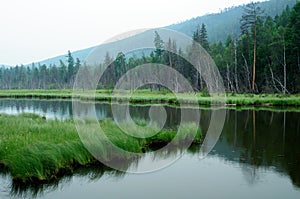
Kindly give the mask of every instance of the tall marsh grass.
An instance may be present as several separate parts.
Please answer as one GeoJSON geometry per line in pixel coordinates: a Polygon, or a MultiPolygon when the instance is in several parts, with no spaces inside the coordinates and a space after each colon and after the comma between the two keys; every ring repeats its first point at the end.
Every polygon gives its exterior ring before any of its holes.
{"type": "MultiPolygon", "coordinates": [[[[72,173],[75,168],[89,165],[100,164],[87,150],[82,143],[78,135],[73,120],[67,120],[63,121],[55,120],[48,120],[33,114],[23,114],[16,116],[0,114],[0,165],[8,169],[14,179],[24,182],[29,181],[48,181],[56,178],[65,173],[72,173]]],[[[112,120],[106,119],[100,121],[102,129],[105,131],[107,137],[117,146],[125,150],[142,154],[152,149],[150,147],[154,143],[165,144],[171,141],[176,134],[176,129],[164,129],[154,136],[147,138],[138,138],[125,134],[112,120]]],[[[196,136],[193,140],[191,129],[194,129],[194,124],[183,124],[184,134],[177,140],[176,144],[180,145],[180,143],[191,139],[198,144],[201,140],[201,133],[199,129],[196,136]]],[[[107,156],[113,158],[114,153],[107,156]]],[[[127,130],[130,131],[130,126],[126,126],[127,130]]],[[[143,126],[143,121],[139,122],[143,126]]]]}

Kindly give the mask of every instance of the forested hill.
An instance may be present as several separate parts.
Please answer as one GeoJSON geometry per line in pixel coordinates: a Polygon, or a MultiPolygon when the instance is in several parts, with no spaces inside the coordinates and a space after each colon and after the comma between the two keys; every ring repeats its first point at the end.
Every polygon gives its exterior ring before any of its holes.
{"type": "MultiPolygon", "coordinates": [[[[239,7],[228,8],[217,14],[212,14],[201,16],[185,21],[181,23],[171,25],[166,28],[168,28],[184,33],[191,36],[197,27],[204,23],[206,26],[209,37],[208,39],[210,43],[215,43],[219,41],[224,42],[229,35],[240,35],[240,21],[243,11],[243,6],[237,6],[239,7]]],[[[288,5],[290,8],[294,6],[297,0],[271,0],[259,3],[258,6],[264,10],[264,14],[267,16],[275,17],[276,15],[280,15],[284,8],[288,5]]]]}
{"type": "MultiPolygon", "coordinates": [[[[208,35],[209,35],[208,39],[210,43],[214,43],[218,41],[225,41],[228,35],[234,36],[235,35],[239,35],[240,29],[240,21],[242,14],[243,10],[243,6],[239,6],[237,7],[229,8],[217,14],[211,14],[194,18],[181,23],[174,24],[166,27],[186,34],[191,36],[198,26],[200,26],[203,22],[206,26],[208,35]]],[[[268,1],[259,3],[260,7],[265,10],[265,15],[268,15],[272,17],[276,15],[280,15],[285,7],[287,6],[293,7],[297,0],[272,0],[268,1]]],[[[38,64],[42,65],[44,64],[48,66],[53,65],[60,66],[60,60],[66,62],[66,55],[63,55],[55,57],[36,63],[37,66],[38,64]]],[[[73,57],[83,61],[88,54],[95,48],[93,47],[84,49],[78,51],[72,52],[73,57]]],[[[109,49],[115,48],[110,46],[109,44],[105,44],[104,46],[109,49]]],[[[149,36],[149,34],[145,34],[144,36],[149,36]]],[[[143,34],[138,36],[143,37],[143,34]]],[[[115,43],[111,45],[117,45],[115,43]]],[[[127,43],[130,44],[130,42],[127,43]]]]}

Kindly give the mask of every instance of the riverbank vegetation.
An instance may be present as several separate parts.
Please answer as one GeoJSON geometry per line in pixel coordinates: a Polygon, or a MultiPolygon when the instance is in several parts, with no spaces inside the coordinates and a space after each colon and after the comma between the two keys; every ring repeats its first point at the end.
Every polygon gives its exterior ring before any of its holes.
{"type": "MultiPolygon", "coordinates": [[[[78,135],[73,120],[67,120],[63,121],[55,120],[51,120],[32,114],[23,114],[16,116],[1,114],[0,117],[0,163],[1,167],[6,168],[11,174],[13,179],[24,182],[29,181],[49,181],[67,173],[71,173],[76,167],[98,164],[103,167],[86,149],[82,143],[78,135]]],[[[99,121],[107,136],[114,143],[119,147],[127,151],[134,151],[140,156],[145,152],[151,151],[153,147],[161,147],[170,142],[176,134],[177,129],[164,129],[154,136],[147,138],[138,138],[129,136],[123,133],[113,121],[106,119],[99,121]]],[[[195,132],[190,132],[189,130],[192,123],[188,123],[184,125],[184,135],[174,144],[180,146],[180,142],[189,141],[200,144],[202,137],[199,129],[195,137],[190,137],[195,132]]],[[[126,129],[129,131],[135,128],[127,125],[126,129]]],[[[145,125],[146,121],[137,121],[141,125],[145,125]]],[[[114,157],[113,153],[109,157],[122,159],[122,157],[114,157]]]]}
{"type": "Polygon", "coordinates": [[[95,90],[95,97],[89,95],[93,91],[88,91],[84,93],[73,95],[73,90],[0,90],[0,98],[26,98],[30,99],[34,98],[43,99],[72,99],[72,97],[85,101],[95,100],[101,102],[111,102],[112,100],[120,103],[128,101],[133,104],[147,104],[160,103],[172,105],[179,105],[179,101],[183,101],[183,104],[200,105],[214,105],[218,104],[218,100],[225,100],[225,104],[229,106],[276,106],[280,107],[291,106],[300,106],[300,95],[267,94],[243,94],[227,93],[226,95],[219,99],[215,96],[210,97],[209,93],[203,93],[199,92],[191,94],[192,93],[178,93],[177,96],[168,90],[151,90],[148,89],[144,90],[137,90],[131,95],[130,91],[121,91],[112,97],[112,90],[95,90]]]}

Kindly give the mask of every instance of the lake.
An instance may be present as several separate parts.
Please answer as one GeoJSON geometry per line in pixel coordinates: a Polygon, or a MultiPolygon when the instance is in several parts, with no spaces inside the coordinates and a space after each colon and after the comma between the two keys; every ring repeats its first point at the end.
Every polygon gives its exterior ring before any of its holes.
{"type": "MultiPolygon", "coordinates": [[[[73,175],[67,175],[53,182],[45,184],[19,184],[12,181],[8,173],[2,169],[0,173],[0,198],[72,198],[76,199],[89,198],[225,198],[300,198],[300,111],[274,110],[254,110],[250,108],[244,110],[226,109],[226,117],[224,127],[220,139],[206,159],[199,160],[199,146],[191,146],[181,158],[170,166],[158,171],[144,174],[131,174],[119,172],[109,168],[97,167],[78,168],[73,175]]],[[[0,104],[0,113],[15,114],[26,112],[34,113],[44,116],[48,119],[56,118],[62,120],[72,117],[72,101],[42,100],[21,100],[1,99],[0,104]]],[[[180,108],[176,107],[165,106],[167,115],[166,128],[178,125],[180,121],[180,108]]],[[[133,118],[148,120],[149,106],[130,106],[130,113],[133,118]]],[[[112,112],[109,104],[99,103],[96,107],[96,113],[99,119],[112,118],[112,112]]],[[[201,115],[200,127],[205,134],[210,121],[211,110],[207,108],[200,109],[201,115]]],[[[84,111],[89,112],[89,105],[84,111]]]]}

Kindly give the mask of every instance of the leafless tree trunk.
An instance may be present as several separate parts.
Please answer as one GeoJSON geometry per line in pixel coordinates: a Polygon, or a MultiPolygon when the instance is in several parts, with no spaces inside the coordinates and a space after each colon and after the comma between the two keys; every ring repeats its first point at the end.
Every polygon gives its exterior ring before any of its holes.
{"type": "Polygon", "coordinates": [[[242,54],[243,59],[244,59],[246,71],[248,73],[246,75],[249,87],[249,90],[251,90],[250,75],[250,73],[247,61],[244,55],[242,54]]]}
{"type": "Polygon", "coordinates": [[[275,81],[274,75],[272,70],[270,66],[271,79],[272,79],[273,86],[276,90],[277,92],[281,92],[280,91],[277,87],[275,81]]]}
{"type": "Polygon", "coordinates": [[[252,86],[252,90],[253,94],[255,92],[255,88],[256,74],[256,60],[257,62],[256,58],[257,42],[256,38],[257,36],[257,32],[256,21],[254,24],[254,50],[253,48],[254,52],[253,57],[254,55],[253,62],[253,73],[252,86]]]}
{"type": "Polygon", "coordinates": [[[232,91],[233,89],[232,83],[230,79],[230,71],[228,63],[227,66],[227,87],[228,91],[232,91]]]}
{"type": "Polygon", "coordinates": [[[176,71],[175,76],[175,90],[177,94],[179,92],[178,81],[178,76],[176,71]]]}
{"type": "MultiPolygon", "coordinates": [[[[284,50],[283,54],[284,52],[284,58],[283,56],[284,62],[283,64],[284,68],[284,85],[283,94],[286,94],[287,82],[286,75],[287,77],[286,70],[286,50],[285,41],[284,43],[284,47],[283,45],[284,50]]],[[[284,41],[284,38],[283,39],[284,41]]]]}
{"type": "Polygon", "coordinates": [[[228,63],[226,69],[227,67],[227,90],[230,91],[230,83],[229,70],[229,66],[228,63]]]}
{"type": "Polygon", "coordinates": [[[279,80],[275,78],[272,70],[270,66],[270,70],[272,78],[273,85],[276,90],[276,91],[280,93],[281,91],[277,88],[276,83],[277,82],[280,86],[283,92],[284,90],[284,93],[289,93],[289,92],[286,88],[279,80]]]}
{"type": "Polygon", "coordinates": [[[237,44],[235,39],[234,46],[234,52],[235,56],[234,54],[235,58],[235,82],[236,92],[239,93],[238,77],[237,70],[237,44]]]}

